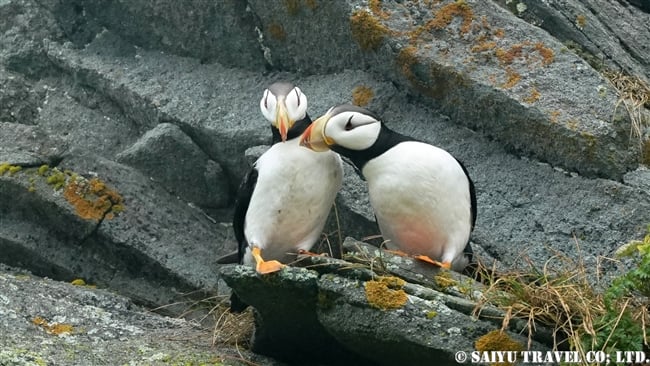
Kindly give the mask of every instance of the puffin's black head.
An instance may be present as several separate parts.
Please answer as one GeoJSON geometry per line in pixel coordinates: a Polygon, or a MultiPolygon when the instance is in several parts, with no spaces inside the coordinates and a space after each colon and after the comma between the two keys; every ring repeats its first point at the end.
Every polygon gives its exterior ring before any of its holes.
{"type": "Polygon", "coordinates": [[[300,89],[292,84],[287,82],[276,82],[266,89],[260,102],[260,106],[262,113],[267,120],[272,123],[273,127],[278,130],[282,141],[286,141],[288,134],[296,122],[304,120],[307,116],[307,99],[300,89]]]}
{"type": "Polygon", "coordinates": [[[301,145],[316,151],[323,151],[332,150],[350,159],[360,169],[369,160],[381,154],[396,144],[409,138],[388,129],[375,114],[363,108],[351,105],[346,104],[333,107],[324,115],[313,122],[301,136],[301,145]]]}

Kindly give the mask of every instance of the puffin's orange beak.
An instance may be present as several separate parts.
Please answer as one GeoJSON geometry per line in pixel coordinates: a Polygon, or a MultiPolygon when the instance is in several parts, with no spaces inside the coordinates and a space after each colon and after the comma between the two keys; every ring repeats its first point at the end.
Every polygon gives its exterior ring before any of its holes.
{"type": "Polygon", "coordinates": [[[301,136],[300,145],[308,148],[314,151],[321,152],[330,150],[329,146],[335,143],[333,140],[325,135],[325,127],[330,118],[329,114],[325,114],[311,123],[301,136]]]}
{"type": "Polygon", "coordinates": [[[294,122],[289,117],[286,106],[284,100],[279,100],[278,102],[275,121],[276,126],[279,130],[282,141],[285,142],[287,139],[288,130],[292,127],[294,122]]]}

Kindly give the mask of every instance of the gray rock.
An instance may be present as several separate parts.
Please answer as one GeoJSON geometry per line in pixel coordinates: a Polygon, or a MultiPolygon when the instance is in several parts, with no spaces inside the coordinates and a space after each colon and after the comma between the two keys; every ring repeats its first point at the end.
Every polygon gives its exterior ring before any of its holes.
{"type": "Polygon", "coordinates": [[[44,164],[53,164],[61,160],[62,156],[67,149],[67,145],[55,136],[50,136],[38,126],[27,125],[23,124],[4,122],[0,122],[0,151],[0,163],[6,163],[23,166],[38,166],[44,164]]]}
{"type": "MultiPolygon", "coordinates": [[[[470,316],[474,303],[414,284],[402,283],[396,278],[383,283],[370,269],[355,267],[352,263],[323,257],[309,257],[304,265],[317,271],[288,267],[277,273],[259,276],[252,268],[241,266],[224,267],[221,272],[224,279],[241,298],[257,310],[256,332],[253,338],[253,350],[283,359],[297,357],[296,350],[303,350],[304,344],[318,344],[321,353],[326,348],[330,362],[350,364],[366,359],[384,365],[405,362],[409,364],[430,364],[434,361],[452,365],[455,351],[473,349],[475,340],[500,326],[490,321],[476,319],[470,316]],[[340,352],[341,346],[363,358],[358,360],[351,359],[352,355],[340,352]],[[379,294],[373,292],[372,285],[384,286],[379,294]],[[390,300],[392,296],[399,298],[399,304],[390,300]],[[335,338],[340,344],[333,343],[331,337],[335,338]],[[291,344],[291,353],[286,347],[291,344]]],[[[508,334],[524,346],[528,340],[515,333],[508,334]]],[[[533,340],[532,350],[546,350],[545,346],[533,340]]],[[[313,356],[322,357],[318,352],[308,347],[307,352],[313,356]]]]}
{"type": "Polygon", "coordinates": [[[73,204],[82,196],[72,195],[72,202],[65,191],[73,178],[69,174],[59,173],[66,180],[63,188],[55,188],[47,181],[50,171],[41,177],[35,168],[24,169],[14,175],[6,174],[0,177],[0,244],[3,254],[3,263],[31,269],[37,274],[67,281],[79,277],[96,284],[109,287],[144,304],[159,306],[176,302],[184,298],[186,293],[193,293],[195,297],[208,296],[196,291],[217,292],[216,258],[236,245],[229,228],[213,224],[199,209],[191,207],[171,195],[132,168],[94,156],[83,156],[78,152],[63,160],[58,171],[70,171],[90,179],[97,176],[122,197],[122,212],[100,211],[100,216],[84,216],[89,206],[73,204]],[[19,209],[14,202],[20,202],[19,209]]]}
{"type": "Polygon", "coordinates": [[[274,361],[231,346],[222,346],[217,350],[211,346],[211,329],[199,328],[190,322],[180,319],[160,316],[137,306],[131,300],[108,291],[35,277],[27,273],[19,272],[0,266],[0,365],[120,365],[124,364],[141,365],[153,365],[169,363],[188,364],[208,364],[224,362],[230,365],[243,365],[242,357],[261,365],[279,365],[274,361]]]}
{"type": "Polygon", "coordinates": [[[179,2],[171,1],[151,3],[147,2],[115,2],[102,0],[84,1],[60,2],[53,10],[59,23],[70,39],[80,46],[87,45],[104,27],[134,44],[147,49],[159,49],[182,56],[188,56],[207,62],[218,61],[224,65],[241,67],[259,71],[263,70],[265,64],[262,51],[258,43],[258,35],[255,30],[255,15],[248,10],[245,2],[231,0],[214,2],[200,0],[179,2]]]}
{"type": "MultiPolygon", "coordinates": [[[[636,1],[617,1],[590,0],[584,1],[549,2],[529,1],[512,1],[508,5],[515,15],[547,31],[590,63],[595,69],[609,68],[615,70],[622,70],[631,75],[636,75],[650,83],[650,49],[648,45],[650,41],[650,15],[647,9],[647,1],[645,12],[636,10],[629,5],[636,1]],[[526,8],[521,12],[516,10],[517,4],[524,4],[526,8]]],[[[501,5],[505,5],[504,1],[496,1],[501,5]]],[[[637,6],[644,3],[640,1],[637,6]]]]}
{"type": "Polygon", "coordinates": [[[159,183],[173,195],[177,195],[187,201],[192,202],[201,207],[214,208],[224,207],[229,203],[230,195],[227,178],[219,165],[213,161],[186,135],[177,126],[167,123],[162,123],[146,133],[133,145],[116,156],[116,161],[132,166],[159,183]]]}

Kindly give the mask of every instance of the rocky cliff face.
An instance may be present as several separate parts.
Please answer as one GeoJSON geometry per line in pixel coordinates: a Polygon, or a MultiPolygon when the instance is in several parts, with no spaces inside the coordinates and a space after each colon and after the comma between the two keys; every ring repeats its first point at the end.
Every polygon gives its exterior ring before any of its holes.
{"type": "MultiPolygon", "coordinates": [[[[650,53],[650,14],[643,2],[594,0],[553,3],[530,1],[352,1],[322,2],[315,0],[257,1],[108,1],[0,0],[0,262],[63,282],[79,278],[127,296],[142,306],[156,307],[228,292],[215,259],[235,248],[230,219],[234,191],[251,162],[272,138],[257,106],[265,86],[284,78],[298,84],[309,99],[309,114],[315,117],[341,102],[354,102],[378,112],[392,128],[443,147],[465,162],[478,190],[478,222],[471,241],[482,258],[508,268],[520,266],[522,253],[541,265],[556,251],[581,258],[593,270],[622,243],[641,236],[650,220],[650,174],[642,165],[650,155],[647,112],[650,53]]],[[[348,165],[343,189],[337,199],[337,214],[325,232],[331,245],[348,235],[357,238],[378,234],[363,182],[348,165]]],[[[310,273],[309,293],[337,294],[337,309],[350,318],[364,300],[348,291],[350,282],[365,284],[366,277],[332,279],[327,273],[310,273]]],[[[356,333],[363,325],[346,323],[339,328],[330,307],[312,303],[307,313],[325,330],[332,344],[355,344],[347,335],[356,333]]],[[[357,344],[340,352],[374,362],[371,348],[357,344]]],[[[246,272],[222,269],[248,287],[246,272]]],[[[462,328],[458,336],[470,347],[476,335],[462,328]]],[[[621,269],[610,263],[598,270],[607,277],[621,269]]],[[[386,322],[393,313],[372,313],[386,322]]],[[[177,315],[181,309],[166,305],[167,312],[177,315]]],[[[418,307],[405,310],[407,319],[418,307]]]]}

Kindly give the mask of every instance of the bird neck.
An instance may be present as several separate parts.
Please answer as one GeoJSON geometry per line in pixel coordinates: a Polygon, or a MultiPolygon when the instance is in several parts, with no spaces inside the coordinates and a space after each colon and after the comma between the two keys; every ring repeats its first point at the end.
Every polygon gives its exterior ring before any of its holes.
{"type": "MultiPolygon", "coordinates": [[[[310,117],[306,114],[304,118],[300,120],[295,122],[292,127],[288,130],[287,135],[287,141],[299,137],[305,131],[312,121],[310,117]]],[[[272,145],[282,141],[279,130],[274,126],[271,127],[273,136],[272,145]]]]}
{"type": "Polygon", "coordinates": [[[363,150],[355,150],[349,149],[336,145],[330,148],[341,155],[349,158],[359,171],[361,171],[367,162],[379,156],[391,148],[402,142],[411,141],[417,141],[417,140],[391,130],[382,123],[379,135],[374,144],[368,148],[363,150]]]}

